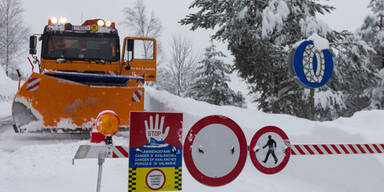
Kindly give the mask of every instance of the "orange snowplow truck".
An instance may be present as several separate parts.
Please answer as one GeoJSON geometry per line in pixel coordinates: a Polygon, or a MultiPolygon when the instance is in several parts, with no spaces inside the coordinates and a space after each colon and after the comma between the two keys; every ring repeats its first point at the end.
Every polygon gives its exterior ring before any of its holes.
{"type": "Polygon", "coordinates": [[[14,100],[12,111],[15,132],[68,132],[72,133],[89,131],[92,123],[100,112],[106,110],[111,110],[118,114],[121,120],[120,128],[124,130],[129,127],[129,111],[144,111],[144,81],[156,81],[156,40],[152,38],[130,37],[124,37],[122,48],[120,50],[120,41],[115,23],[99,19],[87,20],[81,25],[73,25],[63,18],[50,18],[42,35],[34,35],[30,37],[30,53],[34,59],[34,64],[39,63],[39,73],[33,72],[19,90],[14,100]],[[40,61],[36,56],[38,38],[41,42],[41,54],[40,61]]]}

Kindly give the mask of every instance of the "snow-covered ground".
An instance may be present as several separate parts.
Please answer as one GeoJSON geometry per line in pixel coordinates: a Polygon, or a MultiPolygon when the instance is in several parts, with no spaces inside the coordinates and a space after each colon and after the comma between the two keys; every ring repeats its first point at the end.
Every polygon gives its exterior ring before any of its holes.
{"type": "Polygon", "coordinates": [[[9,116],[11,113],[11,109],[9,104],[11,100],[13,100],[14,95],[16,92],[18,88],[18,82],[10,80],[9,78],[5,76],[5,73],[2,67],[0,67],[0,118],[5,116],[9,116]]]}
{"type": "MultiPolygon", "coordinates": [[[[97,160],[78,160],[72,166],[72,159],[79,145],[88,144],[88,140],[80,140],[58,135],[18,135],[14,133],[10,125],[10,112],[12,99],[2,99],[0,103],[0,192],[17,192],[21,191],[42,192],[95,191],[97,175],[97,160]]],[[[230,106],[221,107],[189,99],[181,98],[162,91],[147,87],[145,93],[145,111],[155,111],[184,112],[183,130],[185,135],[194,123],[205,116],[215,114],[228,116],[238,123],[243,130],[249,143],[254,133],[261,128],[267,125],[274,125],[284,129],[293,144],[312,143],[384,143],[384,111],[370,111],[356,113],[352,118],[341,118],[331,122],[315,122],[286,115],[268,114],[252,109],[243,109],[230,106]]],[[[208,187],[201,184],[192,178],[184,164],[183,167],[183,191],[232,191],[261,191],[265,192],[288,191],[309,191],[313,192],[322,191],[348,192],[359,191],[382,191],[384,179],[384,156],[380,155],[316,156],[292,156],[286,168],[276,175],[265,175],[256,170],[248,157],[245,167],[239,176],[233,182],[221,187],[208,187]]],[[[107,159],[103,171],[102,191],[128,192],[128,159],[107,159]]],[[[10,82],[0,84],[0,95],[13,95],[17,89],[17,82],[1,79],[10,82]]],[[[123,133],[114,139],[115,144],[128,145],[127,134],[123,133]]]]}

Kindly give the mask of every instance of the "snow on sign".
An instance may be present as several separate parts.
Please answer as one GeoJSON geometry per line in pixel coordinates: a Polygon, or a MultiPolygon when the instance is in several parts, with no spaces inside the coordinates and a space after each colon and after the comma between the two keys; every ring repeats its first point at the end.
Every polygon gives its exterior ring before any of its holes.
{"type": "MultiPolygon", "coordinates": [[[[324,46],[315,45],[316,43],[321,45],[320,37],[316,36],[318,38],[314,38],[315,41],[311,40],[305,41],[301,43],[295,51],[290,66],[293,70],[294,74],[298,77],[300,83],[310,88],[317,88],[321,87],[327,83],[332,76],[333,68],[333,63],[332,56],[329,50],[324,48],[324,46]]],[[[324,38],[323,41],[327,41],[324,38]]]]}
{"type": "Polygon", "coordinates": [[[266,174],[273,174],[277,173],[283,169],[287,164],[289,160],[290,156],[291,147],[289,140],[287,136],[280,128],[273,126],[266,126],[256,132],[251,141],[249,148],[250,155],[252,162],[257,169],[262,172],[266,174]]]}
{"type": "Polygon", "coordinates": [[[182,186],[181,180],[182,178],[182,127],[183,113],[177,113],[143,112],[131,112],[130,115],[131,119],[130,124],[130,143],[129,174],[129,191],[155,191],[153,190],[170,191],[181,190],[182,186]]]}
{"type": "Polygon", "coordinates": [[[234,180],[240,173],[244,167],[247,155],[247,143],[243,132],[239,126],[232,120],[226,117],[213,115],[206,117],[198,121],[190,130],[186,136],[184,144],[184,159],[188,170],[195,179],[201,183],[210,186],[219,186],[224,185],[234,180]]]}

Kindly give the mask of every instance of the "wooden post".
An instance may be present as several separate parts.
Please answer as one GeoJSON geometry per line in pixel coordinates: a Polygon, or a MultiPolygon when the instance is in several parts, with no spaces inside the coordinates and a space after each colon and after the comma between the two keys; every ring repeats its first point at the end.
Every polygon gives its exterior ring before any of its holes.
{"type": "Polygon", "coordinates": [[[315,107],[314,96],[315,90],[314,88],[310,88],[310,106],[312,117],[311,116],[312,120],[315,120],[315,107]]]}

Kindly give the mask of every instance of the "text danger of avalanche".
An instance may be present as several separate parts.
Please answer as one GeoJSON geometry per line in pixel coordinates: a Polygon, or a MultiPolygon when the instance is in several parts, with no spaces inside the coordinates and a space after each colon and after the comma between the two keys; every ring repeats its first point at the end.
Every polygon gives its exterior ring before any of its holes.
{"type": "Polygon", "coordinates": [[[135,165],[138,166],[149,166],[153,165],[168,166],[175,166],[176,164],[177,159],[175,154],[137,154],[135,157],[135,165]]]}

